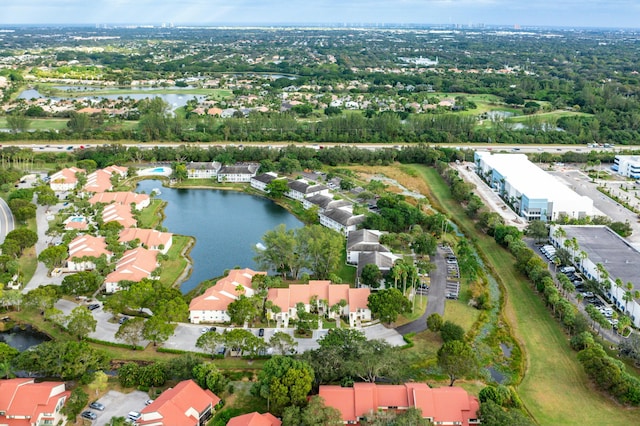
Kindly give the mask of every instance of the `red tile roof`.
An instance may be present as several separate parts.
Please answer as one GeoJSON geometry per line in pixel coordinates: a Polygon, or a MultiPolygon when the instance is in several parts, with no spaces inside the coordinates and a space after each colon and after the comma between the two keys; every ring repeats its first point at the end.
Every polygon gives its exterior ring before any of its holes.
{"type": "Polygon", "coordinates": [[[392,407],[396,409],[405,409],[412,407],[420,409],[424,418],[432,418],[435,423],[442,422],[469,426],[469,419],[478,419],[479,402],[477,398],[467,393],[464,389],[457,387],[430,388],[425,383],[409,383],[402,385],[378,385],[370,383],[357,383],[351,388],[345,388],[338,386],[320,386],[319,395],[325,400],[325,404],[340,410],[343,421],[355,421],[372,410],[385,409],[392,407]]]}
{"type": "Polygon", "coordinates": [[[229,304],[242,294],[252,295],[252,287],[251,283],[253,276],[259,274],[266,275],[266,272],[257,272],[246,268],[241,270],[235,269],[231,270],[227,276],[221,279],[213,286],[207,289],[202,295],[195,298],[190,302],[189,310],[192,311],[196,310],[201,311],[222,311],[226,310],[229,304]],[[238,291],[238,286],[245,287],[242,292],[238,291]]]}
{"type": "Polygon", "coordinates": [[[116,265],[116,269],[105,278],[105,283],[117,283],[124,280],[138,282],[144,278],[148,278],[157,267],[157,258],[158,252],[138,247],[138,248],[126,251],[116,265]]]}
{"type": "Polygon", "coordinates": [[[183,426],[197,426],[199,423],[199,416],[209,409],[210,411],[219,403],[221,399],[210,391],[201,389],[193,380],[186,380],[179,383],[174,387],[167,390],[160,395],[154,402],[147,406],[141,411],[142,417],[137,424],[144,425],[183,426]]]}
{"type": "Polygon", "coordinates": [[[74,258],[81,258],[86,256],[98,258],[103,254],[109,256],[113,253],[107,250],[107,245],[104,237],[96,237],[89,235],[80,235],[69,243],[69,257],[68,261],[73,261],[74,258]]]}
{"type": "Polygon", "coordinates": [[[318,281],[312,280],[307,284],[293,284],[286,288],[275,288],[269,289],[267,297],[273,304],[278,306],[283,311],[287,311],[291,308],[295,308],[297,303],[309,304],[312,297],[316,296],[318,300],[326,300],[329,306],[333,306],[342,300],[346,301],[351,312],[355,312],[359,309],[366,309],[370,292],[368,288],[355,289],[349,288],[349,284],[333,284],[329,281],[318,281]]]}
{"type": "Polygon", "coordinates": [[[107,223],[113,221],[120,223],[124,228],[130,228],[136,226],[137,222],[134,218],[131,212],[131,208],[127,205],[117,204],[110,204],[104,208],[103,213],[103,219],[104,223],[107,223]]]}
{"type": "Polygon", "coordinates": [[[262,414],[255,412],[235,417],[229,420],[226,426],[281,426],[282,422],[277,418],[270,413],[266,413],[262,414]]]}
{"type": "Polygon", "coordinates": [[[103,203],[108,204],[112,203],[125,205],[128,206],[133,203],[137,206],[150,200],[149,195],[145,194],[140,194],[132,192],[104,192],[100,193],[97,193],[89,199],[90,204],[103,203]]]}
{"type": "Polygon", "coordinates": [[[42,414],[56,413],[56,408],[61,398],[68,398],[70,392],[65,390],[65,384],[62,382],[47,382],[35,383],[34,379],[18,379],[0,380],[0,412],[5,412],[5,415],[0,415],[0,424],[7,424],[11,426],[26,425],[32,424],[19,419],[6,419],[5,416],[18,417],[29,417],[35,422],[42,414]]]}
{"type": "Polygon", "coordinates": [[[161,245],[168,246],[171,240],[173,234],[150,229],[134,228],[128,228],[121,231],[119,235],[119,242],[128,242],[137,239],[141,241],[139,242],[149,248],[153,247],[157,247],[161,245]]]}

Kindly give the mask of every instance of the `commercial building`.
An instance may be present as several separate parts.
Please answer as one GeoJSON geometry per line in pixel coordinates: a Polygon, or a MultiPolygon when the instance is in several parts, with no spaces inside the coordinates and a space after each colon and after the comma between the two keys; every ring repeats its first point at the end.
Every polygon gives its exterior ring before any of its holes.
{"type": "Polygon", "coordinates": [[[556,221],[561,215],[576,219],[594,215],[593,201],[588,197],[579,195],[554,177],[544,171],[528,160],[525,154],[493,154],[489,152],[476,152],[474,156],[477,174],[510,205],[515,212],[527,220],[556,221]]]}
{"type": "Polygon", "coordinates": [[[638,266],[640,262],[640,252],[627,241],[606,226],[553,225],[550,231],[550,238],[554,245],[565,248],[564,243],[568,240],[577,242],[577,250],[573,244],[566,248],[575,260],[577,268],[588,278],[604,283],[604,295],[620,310],[628,314],[631,318],[636,327],[640,327],[640,306],[638,301],[633,297],[636,291],[640,291],[640,277],[638,266]],[[616,280],[623,285],[618,287],[616,280]],[[629,282],[632,289],[626,288],[629,282]]]}
{"type": "Polygon", "coordinates": [[[634,155],[616,155],[614,160],[614,164],[610,168],[623,176],[628,177],[635,179],[640,179],[640,156],[634,155]]]}

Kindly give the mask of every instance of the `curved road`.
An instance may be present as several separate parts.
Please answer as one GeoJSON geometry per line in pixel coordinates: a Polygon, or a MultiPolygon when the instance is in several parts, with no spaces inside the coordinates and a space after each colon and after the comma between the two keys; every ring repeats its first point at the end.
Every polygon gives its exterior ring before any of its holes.
{"type": "Polygon", "coordinates": [[[7,234],[15,228],[15,221],[13,215],[4,199],[0,198],[0,245],[4,242],[7,234]]]}

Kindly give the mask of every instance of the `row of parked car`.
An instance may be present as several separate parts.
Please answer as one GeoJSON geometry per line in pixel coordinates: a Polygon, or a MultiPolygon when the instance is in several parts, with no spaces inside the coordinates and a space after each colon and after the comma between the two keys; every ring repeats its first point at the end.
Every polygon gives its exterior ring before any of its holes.
{"type": "Polygon", "coordinates": [[[550,245],[545,245],[539,248],[541,252],[548,260],[553,261],[556,259],[556,249],[554,246],[550,245]]]}
{"type": "Polygon", "coordinates": [[[583,295],[585,303],[595,306],[607,319],[610,324],[616,329],[619,321],[613,317],[614,309],[608,305],[599,297],[592,292],[586,290],[584,280],[576,271],[575,267],[571,266],[563,266],[559,271],[570,279],[574,285],[577,291],[583,295]]]}
{"type": "Polygon", "coordinates": [[[442,248],[445,252],[445,258],[447,269],[447,278],[446,282],[445,295],[447,299],[453,299],[455,300],[459,298],[460,288],[459,280],[460,276],[459,267],[457,258],[454,254],[452,249],[448,246],[442,246],[442,248]]]}

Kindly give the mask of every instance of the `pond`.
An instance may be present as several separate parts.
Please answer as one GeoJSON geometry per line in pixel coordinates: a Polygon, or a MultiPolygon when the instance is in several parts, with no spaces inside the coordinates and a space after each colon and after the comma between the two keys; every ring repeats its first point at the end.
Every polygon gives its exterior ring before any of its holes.
{"type": "MultiPolygon", "coordinates": [[[[289,229],[299,228],[304,224],[283,208],[268,199],[232,191],[205,189],[178,189],[162,187],[161,194],[156,197],[168,202],[164,210],[166,216],[162,225],[171,233],[196,237],[196,242],[190,253],[193,263],[190,277],[182,284],[181,291],[185,293],[193,289],[201,282],[222,275],[225,270],[240,267],[257,268],[253,258],[255,254],[255,247],[261,240],[264,233],[283,223],[289,229]]],[[[138,183],[137,191],[149,194],[153,189],[162,186],[157,180],[145,180],[138,183]]]]}
{"type": "Polygon", "coordinates": [[[86,97],[79,98],[76,96],[70,96],[48,97],[44,95],[35,89],[27,89],[20,93],[17,99],[29,99],[49,98],[54,100],[71,99],[92,99],[97,102],[103,99],[117,100],[118,98],[127,99],[138,100],[159,97],[169,105],[172,110],[185,106],[189,100],[196,98],[200,102],[205,100],[206,96],[202,95],[184,94],[164,94],[156,92],[148,93],[143,93],[147,90],[159,90],[150,88],[139,88],[137,89],[128,89],[121,94],[103,95],[95,95],[88,93],[86,97]],[[133,90],[140,93],[132,93],[133,90]]]}
{"type": "Polygon", "coordinates": [[[9,330],[0,332],[0,342],[5,343],[21,352],[31,347],[50,340],[48,336],[34,329],[30,325],[23,328],[16,326],[9,330]]]}

